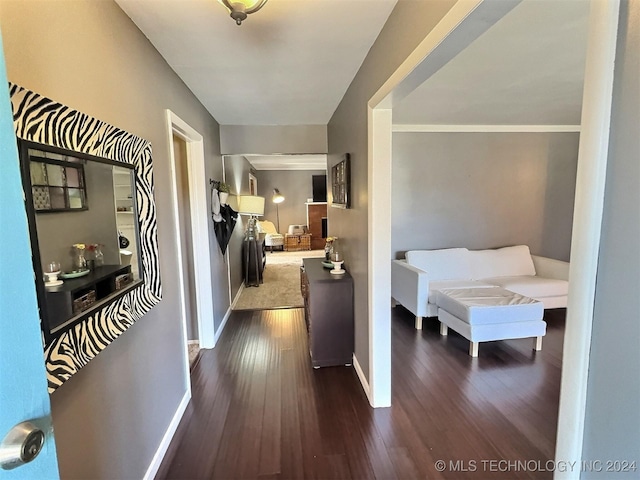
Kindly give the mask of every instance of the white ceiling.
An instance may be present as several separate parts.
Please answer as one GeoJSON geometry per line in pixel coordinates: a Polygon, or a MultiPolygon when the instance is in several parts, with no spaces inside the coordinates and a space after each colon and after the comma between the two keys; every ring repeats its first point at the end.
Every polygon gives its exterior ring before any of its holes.
{"type": "Polygon", "coordinates": [[[402,101],[393,111],[393,124],[452,125],[579,125],[580,121],[589,6],[589,0],[525,0],[402,101]]]}
{"type": "Polygon", "coordinates": [[[134,22],[219,123],[226,125],[323,125],[327,124],[391,12],[397,0],[269,0],[261,10],[249,16],[239,28],[229,16],[228,11],[216,0],[115,0],[134,22]]]}
{"type": "Polygon", "coordinates": [[[249,155],[245,158],[258,170],[326,170],[327,166],[327,159],[326,155],[249,155]]]}

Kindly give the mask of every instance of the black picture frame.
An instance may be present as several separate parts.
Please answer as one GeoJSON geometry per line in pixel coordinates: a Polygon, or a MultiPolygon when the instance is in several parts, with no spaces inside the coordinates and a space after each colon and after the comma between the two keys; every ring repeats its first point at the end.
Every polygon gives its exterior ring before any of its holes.
{"type": "Polygon", "coordinates": [[[350,154],[347,153],[342,156],[342,160],[332,167],[331,172],[332,199],[331,206],[337,208],[347,209],[351,206],[350,201],[351,197],[350,186],[351,179],[350,164],[350,154]]]}

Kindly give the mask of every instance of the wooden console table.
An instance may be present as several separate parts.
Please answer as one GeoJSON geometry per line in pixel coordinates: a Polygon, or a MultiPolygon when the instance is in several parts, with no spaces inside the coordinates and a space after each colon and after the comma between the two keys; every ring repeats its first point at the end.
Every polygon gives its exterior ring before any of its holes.
{"type": "Polygon", "coordinates": [[[354,346],[353,282],[352,277],[347,273],[340,275],[332,275],[329,269],[323,267],[321,258],[305,258],[301,270],[301,289],[305,306],[305,316],[309,337],[309,347],[313,368],[342,365],[351,365],[353,356],[354,346]]]}

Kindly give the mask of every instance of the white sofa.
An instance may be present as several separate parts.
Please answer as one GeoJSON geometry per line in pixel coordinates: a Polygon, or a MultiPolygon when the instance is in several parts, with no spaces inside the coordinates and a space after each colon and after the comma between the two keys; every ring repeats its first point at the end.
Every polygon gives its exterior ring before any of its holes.
{"type": "Polygon", "coordinates": [[[458,248],[435,250],[415,250],[407,252],[404,260],[393,260],[392,265],[392,300],[402,305],[416,316],[416,328],[421,328],[423,317],[437,317],[436,294],[442,289],[498,286],[516,293],[541,301],[546,309],[567,307],[569,263],[544,257],[531,255],[528,246],[521,245],[492,250],[469,250],[465,248],[458,248]]]}

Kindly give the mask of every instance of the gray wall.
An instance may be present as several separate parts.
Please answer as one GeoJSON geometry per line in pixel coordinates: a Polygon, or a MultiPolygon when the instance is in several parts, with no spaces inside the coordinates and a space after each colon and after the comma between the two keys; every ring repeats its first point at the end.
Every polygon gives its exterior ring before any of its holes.
{"type": "Polygon", "coordinates": [[[297,125],[293,126],[265,125],[248,126],[244,125],[222,125],[220,128],[221,150],[223,154],[298,154],[327,153],[327,127],[323,125],[297,125]]]}
{"type": "Polygon", "coordinates": [[[369,366],[367,286],[367,257],[368,253],[367,234],[368,201],[367,182],[367,154],[368,150],[367,129],[367,102],[456,2],[452,0],[399,0],[393,11],[335,112],[328,125],[328,170],[340,160],[340,154],[351,153],[352,195],[352,208],[344,210],[333,208],[328,208],[329,233],[340,238],[340,246],[345,256],[345,263],[354,279],[355,340],[355,353],[366,377],[369,378],[369,366]]]}
{"type": "Polygon", "coordinates": [[[307,216],[306,203],[308,199],[313,197],[312,190],[312,175],[326,175],[326,171],[318,170],[271,170],[257,171],[258,185],[258,194],[266,198],[264,219],[271,221],[277,226],[276,219],[276,205],[272,203],[273,189],[277,187],[285,197],[285,201],[279,204],[280,232],[285,235],[289,224],[307,224],[307,216]]]}
{"type": "Polygon", "coordinates": [[[478,249],[520,244],[528,244],[532,253],[569,261],[579,133],[393,133],[392,195],[392,255],[402,259],[406,250],[458,247],[478,249]]]}
{"type": "MultiPolygon", "coordinates": [[[[93,244],[98,243],[104,245],[103,250],[105,264],[120,264],[116,219],[112,167],[113,166],[89,160],[84,167],[88,210],[78,211],[47,213],[36,213],[36,224],[43,270],[50,261],[55,260],[60,263],[62,271],[70,271],[74,269],[73,261],[75,257],[72,245],[78,243],[93,244]]],[[[85,250],[86,259],[90,258],[89,251],[85,250]]],[[[134,238],[131,243],[136,243],[134,238]]]]}
{"type": "MultiPolygon", "coordinates": [[[[1,0],[0,17],[9,80],[147,139],[153,146],[154,185],[157,208],[159,252],[163,295],[162,301],[52,395],[53,420],[62,478],[142,478],[150,463],[185,392],[185,362],[181,321],[175,243],[176,232],[170,192],[170,168],[165,113],[167,107],[204,136],[206,175],[202,182],[221,177],[218,125],[131,21],[114,2],[42,1],[17,2],[1,0]]],[[[211,249],[214,312],[213,321],[219,326],[228,308],[227,274],[223,259],[212,235],[211,249]]],[[[210,220],[209,207],[202,213],[210,220]]]]}
{"type": "MultiPolygon", "coordinates": [[[[249,195],[249,173],[255,173],[251,165],[244,156],[236,155],[224,155],[224,161],[225,183],[230,185],[230,194],[229,204],[237,211],[237,195],[249,195]]],[[[238,215],[238,219],[231,238],[228,245],[228,258],[230,275],[231,295],[231,300],[234,300],[243,282],[242,265],[242,246],[248,217],[243,215],[238,215]]],[[[260,185],[258,181],[258,189],[260,185]]]]}
{"type": "MultiPolygon", "coordinates": [[[[640,123],[640,2],[622,0],[614,85],[612,119],[599,264],[598,269],[587,395],[583,459],[589,461],[601,460],[603,470],[607,467],[606,462],[615,460],[634,461],[640,467],[640,302],[640,146],[638,131],[640,123]]],[[[601,471],[582,474],[582,478],[597,479],[638,479],[638,472],[628,471],[622,473],[601,471]]]]}

